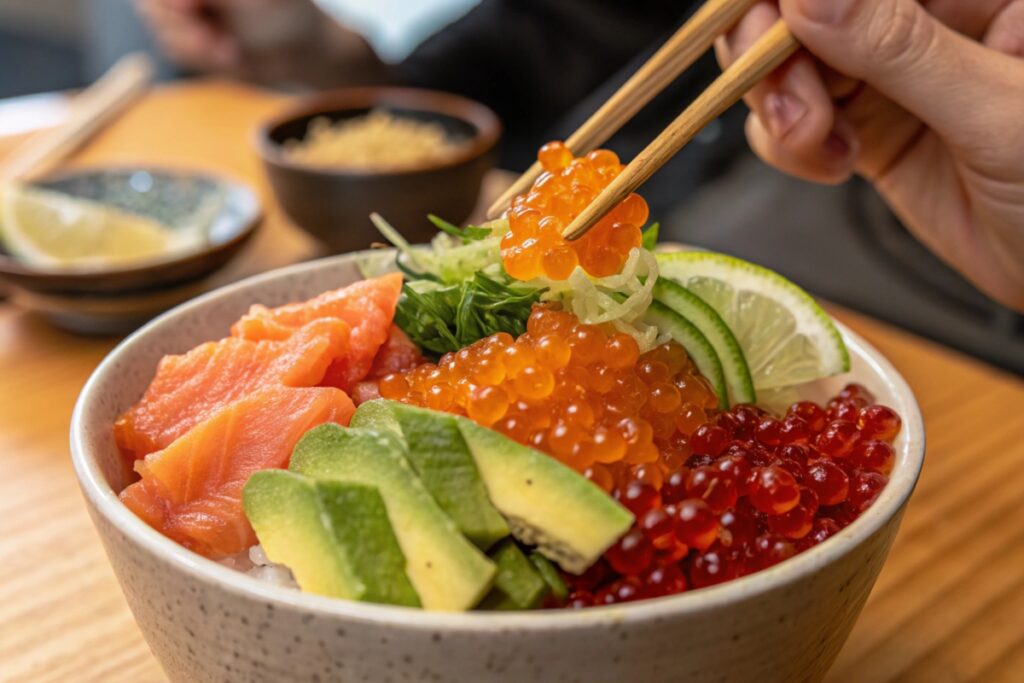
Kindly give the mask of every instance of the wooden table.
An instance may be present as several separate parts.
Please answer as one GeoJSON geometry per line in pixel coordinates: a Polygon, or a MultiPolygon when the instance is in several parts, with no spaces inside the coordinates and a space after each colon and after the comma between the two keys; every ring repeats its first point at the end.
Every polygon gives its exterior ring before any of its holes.
{"type": "MultiPolygon", "coordinates": [[[[889,560],[861,618],[829,678],[831,682],[927,681],[1024,681],[1024,393],[1021,380],[867,318],[838,310],[836,315],[876,345],[904,374],[920,400],[928,430],[929,453],[924,472],[889,560]]],[[[0,302],[0,681],[89,681],[122,682],[165,680],[137,629],[85,511],[68,458],[67,430],[73,403],[88,374],[117,340],[74,337],[0,302]]],[[[275,210],[248,142],[255,122],[281,104],[276,96],[220,81],[172,87],[152,94],[85,149],[72,163],[144,161],[215,168],[248,180],[259,188],[270,209],[265,231],[224,277],[234,277],[316,254],[315,247],[275,210]]]]}

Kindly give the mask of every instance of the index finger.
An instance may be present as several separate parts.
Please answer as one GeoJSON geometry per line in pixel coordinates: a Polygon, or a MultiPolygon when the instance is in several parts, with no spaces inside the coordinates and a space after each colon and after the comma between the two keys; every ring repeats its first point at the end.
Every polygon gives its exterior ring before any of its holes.
{"type": "MultiPolygon", "coordinates": [[[[816,149],[828,139],[834,124],[834,107],[812,57],[804,52],[799,52],[747,94],[744,100],[757,115],[770,135],[796,150],[816,149]]],[[[758,2],[730,32],[716,40],[716,53],[723,67],[727,67],[752,46],[779,18],[779,11],[773,2],[758,2]]]]}

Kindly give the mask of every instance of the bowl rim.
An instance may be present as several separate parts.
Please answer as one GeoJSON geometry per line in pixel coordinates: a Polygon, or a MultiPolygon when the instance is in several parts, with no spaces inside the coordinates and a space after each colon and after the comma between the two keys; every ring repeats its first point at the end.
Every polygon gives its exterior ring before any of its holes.
{"type": "Polygon", "coordinates": [[[288,170],[318,175],[351,178],[382,178],[429,173],[456,167],[486,155],[497,145],[502,133],[502,123],[496,113],[483,103],[445,91],[418,88],[383,86],[367,86],[328,90],[305,97],[260,124],[256,131],[254,144],[264,161],[288,170]],[[416,164],[391,168],[319,166],[295,161],[284,153],[282,145],[272,139],[271,134],[278,128],[297,119],[334,112],[370,109],[378,105],[391,105],[398,109],[443,114],[470,124],[477,130],[463,150],[438,163],[416,164]]]}
{"type": "Polygon", "coordinates": [[[925,434],[919,405],[904,378],[880,352],[841,322],[835,321],[848,345],[860,352],[867,364],[907,406],[900,412],[908,438],[897,453],[897,462],[888,484],[874,504],[856,520],[833,537],[773,567],[725,583],[676,595],[621,605],[574,610],[550,610],[509,613],[493,612],[434,612],[421,609],[347,601],[272,585],[192,552],[154,530],[125,506],[105,480],[96,460],[86,452],[84,440],[84,413],[104,375],[110,371],[121,354],[176,318],[185,317],[208,302],[270,281],[366,255],[365,251],[324,258],[269,271],[203,294],[160,315],[118,344],[96,368],[85,384],[73,410],[70,434],[72,462],[84,495],[98,513],[134,545],[202,582],[230,593],[282,607],[305,611],[322,617],[359,623],[390,624],[423,631],[472,632],[498,632],[509,629],[538,631],[609,626],[613,624],[707,612],[799,581],[848,553],[852,548],[875,533],[901,513],[919,478],[925,452],[925,434]]]}
{"type": "Polygon", "coordinates": [[[72,279],[79,281],[84,278],[129,278],[143,276],[150,272],[182,265],[196,259],[203,259],[237,248],[250,239],[261,226],[266,216],[266,210],[259,194],[253,186],[229,174],[205,170],[198,170],[170,165],[118,163],[110,164],[97,163],[59,170],[33,179],[26,184],[35,185],[40,182],[57,181],[93,173],[142,171],[170,176],[182,176],[210,181],[245,195],[252,205],[253,213],[244,219],[238,232],[228,240],[174,256],[152,260],[134,266],[115,268],[54,268],[28,265],[16,257],[7,253],[0,252],[0,277],[7,275],[22,278],[31,278],[53,280],[72,279]]]}

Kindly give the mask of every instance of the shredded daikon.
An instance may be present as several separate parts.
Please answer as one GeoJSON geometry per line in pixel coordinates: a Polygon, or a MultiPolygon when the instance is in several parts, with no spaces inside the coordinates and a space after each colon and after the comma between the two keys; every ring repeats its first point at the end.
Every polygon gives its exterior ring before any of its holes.
{"type": "Polygon", "coordinates": [[[637,248],[632,250],[620,273],[603,278],[593,278],[578,266],[567,280],[559,281],[539,278],[527,284],[547,290],[542,296],[543,301],[558,301],[568,310],[572,311],[582,322],[589,324],[600,324],[611,323],[619,330],[634,337],[643,353],[666,340],[660,336],[657,328],[641,321],[653,298],[653,288],[658,276],[658,266],[654,255],[649,250],[637,248]]]}
{"type": "Polygon", "coordinates": [[[418,272],[431,275],[446,283],[457,283],[470,278],[477,272],[492,276],[502,272],[500,258],[500,238],[507,230],[507,222],[503,220],[492,221],[482,226],[491,228],[492,235],[466,243],[446,233],[438,233],[432,240],[429,247],[411,245],[397,230],[378,214],[373,213],[371,219],[378,231],[407,259],[407,263],[418,272]]]}

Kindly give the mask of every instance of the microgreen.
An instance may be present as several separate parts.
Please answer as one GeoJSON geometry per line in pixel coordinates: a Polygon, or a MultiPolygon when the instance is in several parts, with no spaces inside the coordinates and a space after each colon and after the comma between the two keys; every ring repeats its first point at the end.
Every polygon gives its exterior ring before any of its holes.
{"type": "Polygon", "coordinates": [[[471,225],[461,228],[433,214],[428,214],[428,220],[436,227],[440,230],[458,238],[465,244],[491,236],[492,232],[490,228],[471,225]]]}
{"type": "Polygon", "coordinates": [[[541,290],[528,290],[504,284],[477,272],[473,277],[460,283],[447,285],[422,280],[406,283],[395,314],[395,322],[420,349],[439,355],[451,351],[456,351],[478,340],[499,332],[506,332],[515,338],[524,333],[532,307],[540,298],[541,290]]]}
{"type": "Polygon", "coordinates": [[[658,242],[660,227],[660,223],[655,222],[643,231],[642,236],[642,247],[650,251],[654,251],[658,242]]]}

